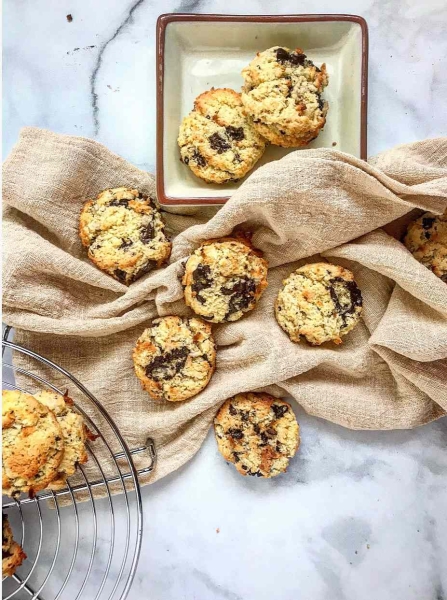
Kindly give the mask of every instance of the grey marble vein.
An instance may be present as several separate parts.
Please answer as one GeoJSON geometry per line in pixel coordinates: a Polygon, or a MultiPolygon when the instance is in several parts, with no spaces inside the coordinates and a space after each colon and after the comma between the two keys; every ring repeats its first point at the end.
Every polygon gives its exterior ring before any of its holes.
{"type": "Polygon", "coordinates": [[[98,95],[96,92],[96,84],[97,76],[103,62],[103,56],[110,43],[112,43],[119,35],[126,26],[132,22],[134,13],[146,0],[137,0],[131,7],[125,19],[114,32],[101,46],[94,68],[90,77],[90,91],[92,100],[91,101],[93,111],[94,133],[96,137],[99,133],[100,125],[99,118],[98,95]]]}

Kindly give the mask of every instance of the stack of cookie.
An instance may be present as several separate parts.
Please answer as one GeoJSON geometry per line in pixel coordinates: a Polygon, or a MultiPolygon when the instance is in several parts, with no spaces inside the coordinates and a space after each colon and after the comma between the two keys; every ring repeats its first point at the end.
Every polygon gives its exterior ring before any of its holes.
{"type": "Polygon", "coordinates": [[[74,411],[72,407],[73,402],[67,395],[63,396],[51,391],[42,391],[34,396],[19,391],[3,390],[2,395],[2,427],[3,431],[2,444],[3,453],[2,468],[2,480],[3,494],[15,497],[24,492],[32,496],[37,492],[44,489],[58,490],[66,487],[67,478],[75,473],[77,465],[87,462],[86,439],[95,439],[87,428],[81,415],[74,411]]]}
{"type": "Polygon", "coordinates": [[[284,147],[305,147],[317,136],[325,124],[329,104],[322,97],[322,92],[329,82],[325,65],[315,66],[299,48],[293,51],[282,47],[276,46],[258,54],[255,58],[242,72],[244,83],[241,94],[231,89],[225,88],[206,91],[196,98],[193,111],[183,119],[179,133],[178,141],[182,162],[188,166],[195,175],[208,183],[220,184],[239,180],[247,174],[261,157],[268,143],[284,147]]]}

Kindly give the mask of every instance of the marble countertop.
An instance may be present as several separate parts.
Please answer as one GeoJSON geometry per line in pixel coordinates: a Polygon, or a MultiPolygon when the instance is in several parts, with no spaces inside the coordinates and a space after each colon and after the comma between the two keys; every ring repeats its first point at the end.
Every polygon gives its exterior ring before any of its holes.
{"type": "MultiPolygon", "coordinates": [[[[412,431],[378,432],[354,432],[306,415],[298,406],[297,413],[302,432],[302,446],[287,475],[270,481],[243,478],[220,458],[211,435],[194,459],[182,469],[143,491],[145,524],[142,554],[129,599],[180,600],[447,600],[447,418],[412,431]]],[[[447,133],[447,82],[445,58],[447,54],[447,6],[444,0],[381,0],[302,1],[170,0],[160,3],[149,0],[97,0],[93,2],[4,0],[4,111],[3,150],[6,157],[24,124],[97,139],[139,167],[154,172],[155,154],[155,22],[160,12],[266,13],[329,12],[360,14],[368,20],[370,38],[368,145],[369,155],[401,143],[442,135],[447,133]]]]}

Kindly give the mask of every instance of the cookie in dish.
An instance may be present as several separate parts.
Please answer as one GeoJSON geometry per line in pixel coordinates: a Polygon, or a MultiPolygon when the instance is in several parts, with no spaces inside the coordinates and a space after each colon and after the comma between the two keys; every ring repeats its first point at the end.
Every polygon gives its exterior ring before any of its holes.
{"type": "Polygon", "coordinates": [[[325,126],[328,102],[322,98],[322,93],[328,84],[328,77],[325,64],[318,67],[298,48],[293,51],[285,47],[275,46],[258,54],[242,72],[245,83],[242,90],[242,100],[245,112],[251,119],[254,129],[272,144],[285,147],[304,147],[318,136],[320,131],[325,126]]]}
{"type": "Polygon", "coordinates": [[[22,563],[27,557],[22,548],[13,538],[13,534],[7,515],[3,513],[2,518],[2,577],[11,577],[22,563]]]}
{"type": "Polygon", "coordinates": [[[262,257],[262,252],[254,248],[249,240],[243,237],[235,238],[229,237],[204,242],[189,258],[186,263],[183,281],[185,302],[195,313],[208,321],[216,323],[238,320],[246,313],[254,309],[267,285],[268,262],[262,257]]]}
{"type": "Polygon", "coordinates": [[[216,89],[212,88],[196,98],[192,112],[182,120],[179,132],[178,142],[182,162],[187,165],[196,176],[207,182],[220,184],[241,179],[251,170],[263,154],[265,149],[265,140],[256,130],[244,114],[240,94],[231,89],[216,89]]]}
{"type": "Polygon", "coordinates": [[[328,341],[333,341],[337,344],[342,343],[342,337],[352,330],[359,321],[362,310],[362,294],[355,281],[352,272],[340,266],[327,263],[315,263],[305,265],[294,272],[284,280],[275,304],[276,320],[293,342],[298,342],[304,337],[311,345],[319,345],[328,341]]]}
{"type": "Polygon", "coordinates": [[[196,395],[206,387],[215,369],[216,355],[215,343],[212,334],[210,324],[196,317],[186,318],[175,316],[169,316],[153,320],[151,327],[146,329],[138,340],[133,353],[133,359],[136,374],[144,388],[154,400],[167,400],[173,402],[186,400],[196,395]]]}
{"type": "Polygon", "coordinates": [[[299,427],[291,407],[287,402],[264,393],[247,392],[239,394],[227,400],[221,407],[214,420],[214,427],[218,448],[226,461],[233,463],[240,474],[268,478],[278,475],[287,469],[290,460],[295,454],[300,444],[299,427]]]}
{"type": "Polygon", "coordinates": [[[147,195],[135,189],[120,187],[105,190],[98,195],[96,199],[87,201],[81,211],[79,232],[82,243],[88,250],[88,257],[96,266],[127,286],[145,274],[165,264],[169,258],[171,250],[171,243],[165,235],[165,224],[154,200],[147,195]]]}
{"type": "Polygon", "coordinates": [[[417,260],[429,269],[438,277],[447,284],[447,211],[442,215],[435,215],[429,212],[426,213],[409,225],[407,232],[404,238],[404,244],[417,260]]]}
{"type": "Polygon", "coordinates": [[[27,492],[32,495],[37,491],[47,488],[50,482],[57,477],[59,467],[62,461],[64,452],[64,441],[61,427],[53,412],[29,394],[14,390],[2,390],[2,428],[3,432],[2,443],[3,454],[2,467],[2,479],[3,493],[10,496],[16,496],[23,492],[27,492]]]}

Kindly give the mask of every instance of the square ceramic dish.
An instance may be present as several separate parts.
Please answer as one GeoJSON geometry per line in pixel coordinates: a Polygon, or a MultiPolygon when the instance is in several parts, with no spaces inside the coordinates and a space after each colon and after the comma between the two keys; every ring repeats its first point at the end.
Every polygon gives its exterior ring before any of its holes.
{"type": "MultiPolygon", "coordinates": [[[[326,62],[330,82],[323,95],[330,105],[325,128],[307,148],[331,147],[366,160],[367,88],[367,64],[368,38],[366,21],[359,16],[341,15],[240,16],[168,14],[159,16],[157,24],[157,192],[160,203],[166,205],[197,205],[224,204],[243,181],[219,185],[206,183],[194,176],[188,167],[181,162],[177,139],[181,120],[192,110],[194,99],[201,93],[212,87],[230,87],[240,92],[243,82],[241,71],[259,52],[276,45],[302,49],[317,66],[326,62]]],[[[270,145],[256,167],[277,159],[296,149],[285,149],[270,145]]]]}

